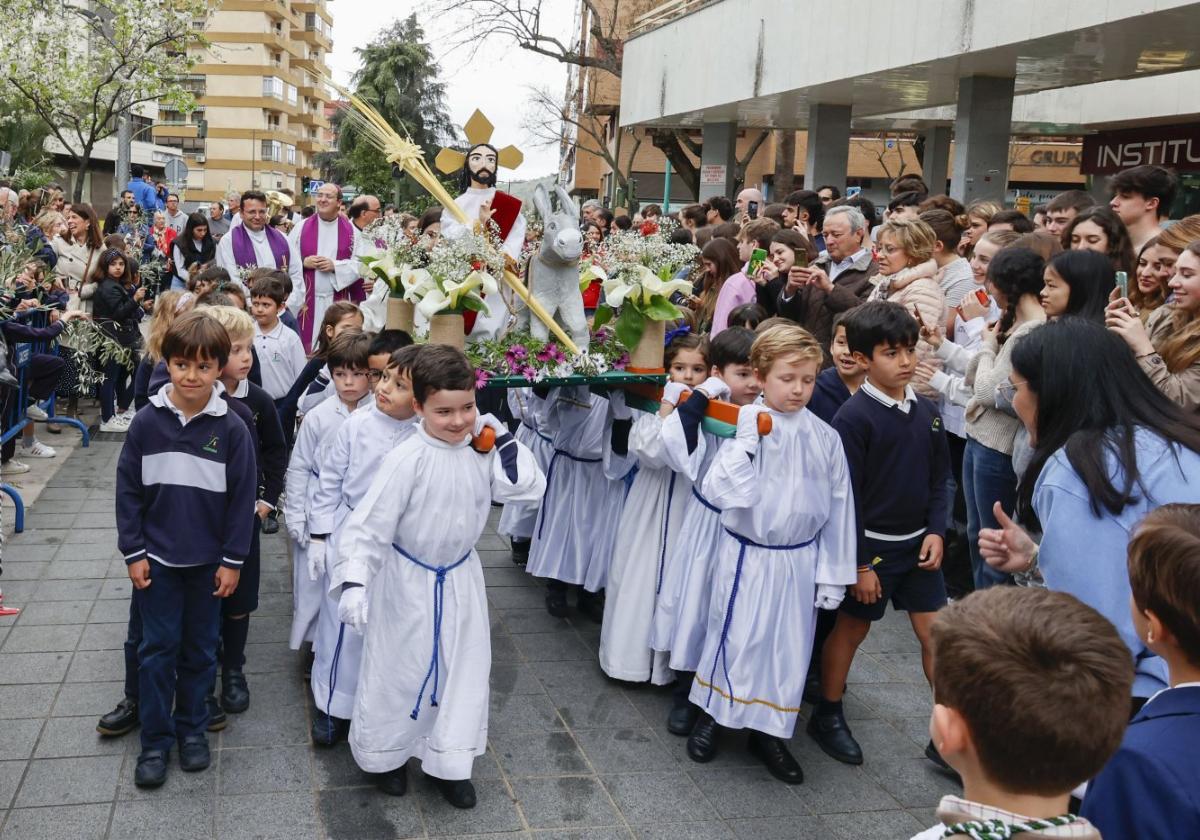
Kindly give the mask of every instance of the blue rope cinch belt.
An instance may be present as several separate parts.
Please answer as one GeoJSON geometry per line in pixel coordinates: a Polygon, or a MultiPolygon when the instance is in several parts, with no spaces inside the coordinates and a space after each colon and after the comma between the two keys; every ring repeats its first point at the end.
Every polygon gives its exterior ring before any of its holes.
{"type": "Polygon", "coordinates": [[[677,474],[672,470],[668,488],[666,507],[663,523],[662,544],[660,554],[660,558],[656,590],[656,595],[661,593],[661,587],[662,587],[668,538],[670,516],[674,490],[677,474]]]}
{"type": "Polygon", "coordinates": [[[603,458],[585,458],[576,456],[562,449],[556,448],[548,464],[546,472],[546,488],[542,497],[538,523],[537,536],[540,540],[542,534],[542,530],[545,520],[548,516],[548,508],[547,504],[556,462],[560,455],[578,463],[601,463],[603,458]]]}
{"type": "Polygon", "coordinates": [[[729,705],[733,705],[735,695],[729,675],[726,652],[726,644],[738,592],[745,554],[747,547],[752,547],[776,551],[787,551],[800,549],[814,543],[816,537],[801,543],[786,545],[766,545],[758,543],[733,531],[726,526],[722,529],[740,545],[734,579],[726,610],[720,638],[709,679],[709,690],[706,705],[711,701],[715,686],[715,675],[718,664],[722,664],[729,696],[729,705]]]}
{"type": "Polygon", "coordinates": [[[723,512],[708,500],[696,489],[695,485],[692,486],[692,495],[706,508],[710,511],[718,515],[719,515],[723,512]]]}
{"type": "Polygon", "coordinates": [[[444,605],[444,584],[447,573],[463,564],[470,556],[470,551],[455,562],[447,566],[431,566],[415,558],[394,542],[393,547],[399,554],[418,566],[434,573],[436,577],[434,588],[433,633],[432,655],[430,665],[420,690],[413,710],[409,716],[417,721],[425,690],[432,677],[433,685],[430,695],[430,706],[434,707],[438,706],[437,693],[439,683],[440,641],[444,605]]]}

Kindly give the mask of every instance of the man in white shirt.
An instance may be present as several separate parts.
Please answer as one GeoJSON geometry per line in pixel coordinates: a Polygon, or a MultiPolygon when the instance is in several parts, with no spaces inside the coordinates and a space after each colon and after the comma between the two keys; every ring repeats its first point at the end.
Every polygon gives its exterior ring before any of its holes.
{"type": "Polygon", "coordinates": [[[221,238],[216,250],[216,264],[229,272],[231,278],[238,279],[240,268],[264,267],[287,270],[289,259],[289,247],[286,238],[268,225],[266,195],[260,191],[248,191],[241,196],[242,214],[243,223],[231,228],[229,233],[221,238]]]}
{"type": "Polygon", "coordinates": [[[341,192],[339,185],[326,183],[316,193],[316,213],[294,228],[288,238],[291,257],[288,269],[294,288],[288,302],[288,309],[296,314],[303,346],[310,351],[315,348],[325,310],[336,300],[349,300],[357,304],[365,300],[366,295],[356,254],[359,247],[359,231],[348,219],[339,213],[341,192]]]}

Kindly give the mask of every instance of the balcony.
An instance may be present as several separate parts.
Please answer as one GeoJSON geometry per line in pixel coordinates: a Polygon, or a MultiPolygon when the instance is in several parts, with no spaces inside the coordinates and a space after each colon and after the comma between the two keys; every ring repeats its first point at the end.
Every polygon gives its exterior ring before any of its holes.
{"type": "Polygon", "coordinates": [[[292,57],[291,66],[295,69],[306,71],[316,76],[322,76],[326,74],[325,62],[323,58],[315,58],[307,55],[300,57],[292,57]]]}
{"type": "Polygon", "coordinates": [[[327,51],[332,50],[332,41],[329,35],[314,28],[307,27],[303,30],[297,30],[293,35],[303,42],[311,45],[320,47],[327,51]]]}
{"type": "Polygon", "coordinates": [[[314,154],[323,152],[327,150],[326,144],[318,138],[305,138],[297,141],[297,148],[302,152],[309,154],[314,154]]]}
{"type": "Polygon", "coordinates": [[[314,83],[312,85],[302,84],[298,87],[299,96],[304,97],[324,103],[331,100],[331,96],[328,90],[322,85],[314,83]]]}

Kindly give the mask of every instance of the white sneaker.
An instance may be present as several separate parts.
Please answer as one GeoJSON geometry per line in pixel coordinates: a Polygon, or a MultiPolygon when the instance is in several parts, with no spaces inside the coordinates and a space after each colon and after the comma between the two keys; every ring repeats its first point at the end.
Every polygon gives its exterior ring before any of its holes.
{"type": "Polygon", "coordinates": [[[41,422],[48,420],[48,416],[45,411],[40,408],[37,404],[32,404],[27,409],[26,414],[29,419],[41,422]]]}
{"type": "Polygon", "coordinates": [[[137,412],[135,408],[131,406],[121,413],[120,417],[126,418],[127,422],[132,422],[137,412]]]}
{"type": "Polygon", "coordinates": [[[14,475],[26,473],[30,471],[30,466],[13,459],[0,466],[0,475],[14,475]]]}
{"type": "Polygon", "coordinates": [[[35,438],[31,446],[22,446],[20,450],[22,457],[48,459],[56,457],[56,450],[40,441],[35,438]]]}
{"type": "Polygon", "coordinates": [[[124,433],[128,431],[129,427],[129,423],[123,420],[120,415],[115,415],[109,420],[101,423],[99,427],[99,432],[112,433],[124,433]]]}

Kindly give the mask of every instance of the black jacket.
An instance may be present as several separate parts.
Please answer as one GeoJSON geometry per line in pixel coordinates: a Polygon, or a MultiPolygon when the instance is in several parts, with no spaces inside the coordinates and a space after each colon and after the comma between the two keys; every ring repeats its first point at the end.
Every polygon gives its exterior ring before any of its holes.
{"type": "Polygon", "coordinates": [[[98,285],[93,298],[93,318],[99,324],[114,338],[125,347],[136,347],[140,340],[140,333],[138,326],[142,316],[142,307],[119,281],[106,277],[98,285]]]}

